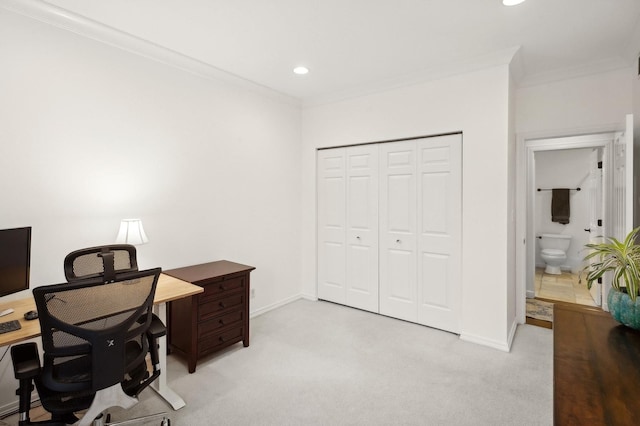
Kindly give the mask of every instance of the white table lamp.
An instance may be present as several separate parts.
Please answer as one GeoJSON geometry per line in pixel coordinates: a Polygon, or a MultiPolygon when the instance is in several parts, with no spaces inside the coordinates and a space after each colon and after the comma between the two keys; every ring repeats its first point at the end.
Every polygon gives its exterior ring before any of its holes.
{"type": "Polygon", "coordinates": [[[123,219],[121,222],[119,231],[116,239],[116,243],[121,244],[141,245],[148,242],[148,238],[144,230],[142,223],[140,219],[123,219]]]}

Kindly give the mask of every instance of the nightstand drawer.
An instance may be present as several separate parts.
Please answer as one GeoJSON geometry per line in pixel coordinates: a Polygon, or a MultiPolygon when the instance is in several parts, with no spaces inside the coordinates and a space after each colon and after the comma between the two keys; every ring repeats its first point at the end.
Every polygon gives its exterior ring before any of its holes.
{"type": "Polygon", "coordinates": [[[210,335],[217,332],[222,329],[235,325],[242,326],[243,316],[243,312],[241,310],[222,315],[200,323],[198,325],[198,339],[206,339],[210,335]]]}
{"type": "Polygon", "coordinates": [[[206,337],[198,341],[198,353],[202,354],[203,353],[215,350],[222,347],[241,341],[243,338],[244,331],[243,327],[239,327],[206,337]]]}
{"type": "Polygon", "coordinates": [[[203,284],[204,292],[199,295],[199,304],[208,303],[213,299],[217,299],[231,293],[235,293],[243,290],[245,285],[245,276],[241,277],[237,277],[229,279],[219,280],[213,283],[203,284]]]}
{"type": "Polygon", "coordinates": [[[212,300],[208,303],[198,305],[198,317],[199,321],[202,321],[230,310],[237,310],[242,311],[245,301],[245,295],[242,293],[238,293],[233,295],[222,298],[216,300],[212,300]]]}

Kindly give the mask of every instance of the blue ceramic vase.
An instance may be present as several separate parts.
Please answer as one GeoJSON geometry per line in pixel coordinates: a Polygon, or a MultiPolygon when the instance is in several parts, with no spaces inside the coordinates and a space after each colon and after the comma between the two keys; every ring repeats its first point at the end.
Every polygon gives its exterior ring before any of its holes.
{"type": "Polygon", "coordinates": [[[610,313],[615,320],[624,325],[637,330],[640,330],[640,296],[633,302],[625,290],[621,290],[611,289],[608,296],[608,305],[610,313]]]}

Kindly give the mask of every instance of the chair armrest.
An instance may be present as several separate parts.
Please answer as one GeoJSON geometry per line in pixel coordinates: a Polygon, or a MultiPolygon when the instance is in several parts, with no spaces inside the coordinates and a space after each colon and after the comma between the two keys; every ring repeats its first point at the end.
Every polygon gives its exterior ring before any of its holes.
{"type": "Polygon", "coordinates": [[[16,345],[11,347],[11,356],[13,364],[15,378],[19,380],[28,379],[38,376],[41,368],[40,364],[40,360],[36,343],[32,342],[16,345]]]}
{"type": "Polygon", "coordinates": [[[153,338],[156,339],[165,335],[166,335],[166,327],[158,317],[154,313],[152,319],[152,320],[147,332],[148,335],[153,338]]]}

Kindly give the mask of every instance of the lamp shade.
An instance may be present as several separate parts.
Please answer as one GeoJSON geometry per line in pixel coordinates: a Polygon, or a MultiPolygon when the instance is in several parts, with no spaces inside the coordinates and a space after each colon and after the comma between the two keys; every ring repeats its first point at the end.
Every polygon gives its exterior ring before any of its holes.
{"type": "Polygon", "coordinates": [[[119,231],[115,243],[137,245],[148,243],[148,238],[144,230],[142,223],[140,219],[123,219],[121,222],[119,231]]]}

